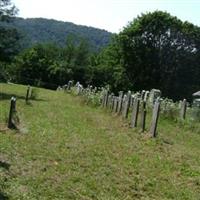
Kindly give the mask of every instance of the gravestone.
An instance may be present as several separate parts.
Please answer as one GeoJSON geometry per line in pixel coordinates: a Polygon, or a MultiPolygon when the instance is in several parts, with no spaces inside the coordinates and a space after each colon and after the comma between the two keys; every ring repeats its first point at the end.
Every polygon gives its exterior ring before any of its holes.
{"type": "Polygon", "coordinates": [[[155,102],[154,104],[153,113],[151,126],[150,130],[150,134],[154,137],[158,136],[157,135],[157,131],[156,133],[157,129],[157,125],[159,116],[160,106],[160,102],[159,97],[155,102]]]}
{"type": "Polygon", "coordinates": [[[156,99],[161,97],[161,91],[157,89],[153,89],[150,91],[149,98],[149,102],[153,105],[155,103],[156,99]]]}
{"type": "Polygon", "coordinates": [[[122,110],[123,96],[123,91],[120,91],[119,94],[118,104],[117,113],[120,114],[122,110]]]}
{"type": "Polygon", "coordinates": [[[14,125],[13,118],[14,114],[16,111],[16,98],[14,97],[12,97],[10,103],[10,108],[8,122],[8,128],[13,129],[11,128],[16,128],[15,123],[14,125]]]}
{"type": "Polygon", "coordinates": [[[28,86],[26,94],[26,97],[25,100],[27,104],[29,99],[30,86],[28,86]]]}
{"type": "Polygon", "coordinates": [[[192,120],[197,121],[199,122],[200,120],[200,91],[193,93],[193,97],[192,108],[192,114],[191,112],[192,116],[191,115],[192,119],[192,120]]]}
{"type": "Polygon", "coordinates": [[[71,90],[72,85],[72,81],[69,81],[67,85],[67,90],[71,90]]]}
{"type": "Polygon", "coordinates": [[[125,103],[124,108],[123,118],[128,118],[128,114],[130,105],[131,95],[131,91],[128,91],[127,96],[125,103]]]}
{"type": "Polygon", "coordinates": [[[109,94],[108,90],[105,90],[105,95],[104,104],[103,108],[104,106],[104,108],[108,106],[108,96],[109,94]]]}
{"type": "Polygon", "coordinates": [[[125,105],[127,100],[127,96],[126,93],[123,97],[122,104],[122,113],[121,111],[123,117],[124,115],[125,105]]]}
{"type": "Polygon", "coordinates": [[[187,103],[186,99],[184,99],[181,103],[180,117],[183,121],[184,120],[186,115],[187,103]]]}
{"type": "Polygon", "coordinates": [[[141,95],[141,99],[143,102],[145,95],[146,91],[144,90],[142,90],[141,95]]]}
{"type": "Polygon", "coordinates": [[[136,97],[134,100],[133,108],[131,118],[131,126],[132,128],[137,127],[137,123],[139,108],[139,99],[136,97]]]}
{"type": "Polygon", "coordinates": [[[62,89],[62,87],[61,86],[57,86],[59,87],[55,90],[57,91],[61,91],[62,89]]]}
{"type": "Polygon", "coordinates": [[[116,113],[117,112],[118,102],[118,97],[116,96],[114,97],[114,101],[113,112],[116,113]]]}
{"type": "Polygon", "coordinates": [[[145,130],[146,116],[147,111],[146,110],[146,103],[147,102],[143,101],[141,103],[141,128],[143,133],[145,130]]]}
{"type": "Polygon", "coordinates": [[[114,93],[111,93],[111,97],[110,108],[109,106],[110,110],[111,111],[112,111],[114,106],[114,102],[115,98],[114,93]]]}
{"type": "Polygon", "coordinates": [[[147,102],[149,95],[149,91],[145,91],[144,100],[146,102],[147,102]]]}
{"type": "Polygon", "coordinates": [[[83,87],[80,83],[75,87],[77,87],[76,91],[77,95],[81,95],[83,91],[83,87]]]}

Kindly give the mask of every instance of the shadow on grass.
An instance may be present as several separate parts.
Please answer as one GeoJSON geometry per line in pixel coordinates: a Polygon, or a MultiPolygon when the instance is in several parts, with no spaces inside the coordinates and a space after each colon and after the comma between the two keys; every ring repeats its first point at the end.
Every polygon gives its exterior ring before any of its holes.
{"type": "MultiPolygon", "coordinates": [[[[25,101],[25,96],[22,96],[10,93],[4,93],[0,92],[0,101],[7,100],[11,99],[11,97],[16,97],[17,99],[21,99],[25,101]]],[[[36,98],[38,99],[29,99],[32,101],[45,101],[47,100],[36,98]]]]}
{"type": "Polygon", "coordinates": [[[0,191],[0,200],[8,200],[9,199],[8,196],[7,196],[0,191]]]}
{"type": "Polygon", "coordinates": [[[2,161],[0,161],[0,168],[4,168],[5,170],[9,170],[10,166],[10,164],[6,162],[2,161]]]}

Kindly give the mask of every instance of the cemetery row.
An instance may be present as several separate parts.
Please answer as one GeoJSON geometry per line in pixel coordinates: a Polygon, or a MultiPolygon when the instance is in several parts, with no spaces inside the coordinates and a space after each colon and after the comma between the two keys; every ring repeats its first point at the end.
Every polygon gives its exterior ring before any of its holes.
{"type": "MultiPolygon", "coordinates": [[[[138,127],[138,123],[143,133],[146,129],[146,121],[147,113],[151,114],[151,123],[149,131],[153,138],[157,136],[157,130],[159,115],[162,115],[169,119],[185,121],[187,118],[191,123],[195,123],[200,121],[200,92],[194,93],[194,99],[193,104],[189,105],[186,99],[175,103],[169,99],[163,99],[161,96],[161,91],[157,89],[153,89],[149,92],[144,90],[140,92],[136,92],[134,93],[130,91],[126,93],[120,91],[117,96],[109,92],[109,89],[105,88],[99,88],[91,86],[85,88],[78,82],[73,86],[73,81],[69,81],[68,84],[62,87],[58,86],[57,90],[72,91],[77,95],[81,95],[85,97],[89,100],[105,109],[109,109],[111,112],[122,116],[122,118],[130,120],[130,126],[133,128],[138,127]]],[[[12,97],[11,100],[9,116],[8,121],[8,128],[16,128],[16,115],[16,98],[12,97]]],[[[34,90],[28,86],[27,88],[25,101],[27,105],[29,103],[29,99],[34,97],[34,90]]]]}
{"type": "Polygon", "coordinates": [[[85,89],[78,81],[73,87],[73,81],[69,81],[68,84],[58,88],[57,90],[74,91],[76,95],[80,95],[84,96],[88,99],[95,99],[97,105],[101,105],[102,108],[109,109],[112,113],[116,113],[117,115],[121,115],[123,119],[127,119],[130,120],[130,126],[133,128],[139,126],[143,132],[146,128],[146,117],[148,112],[151,116],[151,123],[149,132],[153,137],[157,137],[157,127],[158,123],[159,115],[161,115],[169,119],[183,121],[187,120],[191,123],[195,123],[200,121],[200,92],[194,93],[194,101],[190,106],[186,99],[178,102],[174,102],[170,99],[164,98],[161,97],[161,91],[157,89],[153,89],[150,91],[133,92],[129,91],[126,93],[120,91],[117,96],[109,92],[109,89],[104,88],[100,88],[89,86],[85,89]]]}

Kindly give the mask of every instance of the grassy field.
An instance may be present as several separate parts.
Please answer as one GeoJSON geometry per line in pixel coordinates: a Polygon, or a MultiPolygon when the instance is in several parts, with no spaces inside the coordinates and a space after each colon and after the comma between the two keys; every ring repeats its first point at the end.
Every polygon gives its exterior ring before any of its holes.
{"type": "Polygon", "coordinates": [[[141,199],[145,200],[152,199],[158,200],[172,199],[189,200],[193,199],[200,200],[200,133],[181,128],[175,123],[170,123],[165,120],[160,120],[158,130],[159,134],[157,139],[150,138],[146,132],[142,134],[139,130],[129,128],[128,122],[124,122],[119,116],[115,116],[100,108],[95,108],[85,105],[81,99],[72,95],[54,91],[38,89],[38,99],[30,101],[32,103],[26,106],[24,98],[26,93],[26,87],[12,84],[0,84],[0,195],[0,199],[4,200],[8,199],[13,200],[66,200],[70,199],[91,200],[124,200],[141,199]],[[20,131],[6,130],[6,120],[8,116],[9,102],[12,95],[17,96],[17,109],[20,120],[20,131]]]}

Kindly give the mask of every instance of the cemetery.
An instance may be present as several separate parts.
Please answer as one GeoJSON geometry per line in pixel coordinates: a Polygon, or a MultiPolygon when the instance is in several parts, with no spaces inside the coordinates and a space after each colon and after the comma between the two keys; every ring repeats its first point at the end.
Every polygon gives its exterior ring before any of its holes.
{"type": "Polygon", "coordinates": [[[57,91],[46,90],[29,86],[10,84],[0,84],[2,94],[1,98],[0,133],[1,144],[1,180],[4,185],[5,191],[9,190],[11,194],[20,199],[41,195],[44,198],[62,199],[64,197],[68,199],[82,199],[102,197],[107,199],[114,196],[118,199],[124,199],[145,198],[160,199],[167,196],[179,199],[198,199],[199,193],[199,152],[199,144],[200,140],[199,133],[199,122],[197,116],[199,112],[198,103],[191,107],[186,100],[175,103],[158,95],[162,93],[158,90],[137,92],[119,92],[117,97],[106,88],[99,88],[89,85],[85,88],[78,82],[69,81],[66,85],[58,87],[57,91]],[[179,183],[183,185],[178,190],[174,189],[179,183]],[[49,189],[45,189],[45,182],[48,182],[49,189]],[[23,198],[20,192],[23,187],[23,198]],[[93,183],[92,189],[88,184],[93,183]],[[2,166],[11,166],[7,169],[2,166]],[[6,172],[12,172],[13,176],[6,172]],[[61,192],[57,193],[58,187],[61,192]],[[5,179],[9,180],[6,184],[5,179]],[[8,118],[7,122],[4,117],[8,118]]]}

